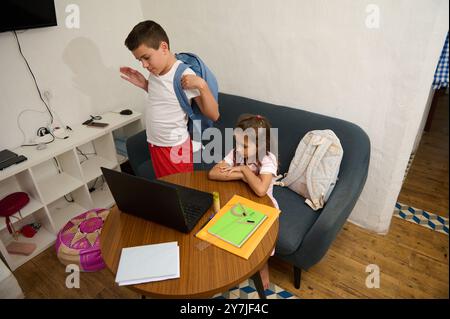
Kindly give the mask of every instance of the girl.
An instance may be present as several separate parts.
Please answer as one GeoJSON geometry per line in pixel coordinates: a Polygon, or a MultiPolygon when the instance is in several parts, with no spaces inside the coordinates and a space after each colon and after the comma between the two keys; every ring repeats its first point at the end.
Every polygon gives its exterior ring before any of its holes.
{"type": "MultiPolygon", "coordinates": [[[[235,146],[220,163],[216,164],[210,171],[208,175],[210,179],[223,181],[236,180],[243,180],[259,196],[264,196],[267,194],[271,199],[275,207],[279,208],[277,203],[272,194],[273,184],[276,179],[278,167],[278,162],[276,156],[270,152],[270,123],[266,118],[260,115],[244,114],[239,117],[234,133],[234,138],[235,146]]],[[[267,263],[260,272],[265,290],[269,288],[269,276],[268,265],[267,263]]]]}

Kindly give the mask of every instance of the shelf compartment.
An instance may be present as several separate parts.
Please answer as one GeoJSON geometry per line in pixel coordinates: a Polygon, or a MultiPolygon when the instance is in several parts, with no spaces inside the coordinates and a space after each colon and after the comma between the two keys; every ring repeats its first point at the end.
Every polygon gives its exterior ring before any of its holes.
{"type": "Polygon", "coordinates": [[[44,199],[44,203],[48,204],[82,186],[83,182],[73,177],[66,173],[62,173],[54,176],[49,177],[44,180],[39,182],[39,187],[41,192],[44,199]]]}
{"type": "Polygon", "coordinates": [[[31,255],[27,256],[11,254],[7,252],[6,247],[15,240],[12,235],[6,229],[0,230],[0,249],[9,266],[13,271],[21,265],[34,257],[46,249],[53,245],[56,239],[56,236],[52,230],[52,226],[45,208],[41,208],[33,214],[26,216],[15,224],[16,230],[20,230],[24,225],[37,222],[41,224],[41,226],[37,233],[31,238],[27,238],[20,234],[17,242],[32,243],[36,244],[36,249],[31,255]]]}
{"type": "Polygon", "coordinates": [[[108,186],[106,182],[104,182],[102,186],[97,188],[96,190],[91,193],[91,195],[94,205],[95,208],[110,208],[115,205],[115,201],[108,186]]]}
{"type": "Polygon", "coordinates": [[[90,209],[85,207],[84,207],[79,204],[75,202],[71,203],[66,203],[64,206],[59,203],[50,207],[49,208],[51,217],[57,231],[61,230],[66,223],[71,219],[90,209]]]}
{"type": "Polygon", "coordinates": [[[90,157],[89,159],[82,162],[81,166],[83,173],[84,177],[84,181],[87,182],[92,180],[98,177],[102,176],[102,172],[100,168],[101,167],[105,167],[111,169],[113,169],[116,165],[117,167],[117,163],[108,160],[100,156],[90,157]]]}
{"type": "MultiPolygon", "coordinates": [[[[27,256],[11,254],[7,253],[8,264],[11,268],[13,272],[15,270],[20,266],[50,247],[55,243],[56,239],[56,235],[50,231],[43,227],[42,226],[33,238],[28,238],[21,236],[19,238],[19,242],[30,243],[36,243],[36,249],[31,255],[27,256]]],[[[12,241],[10,241],[5,245],[5,247],[12,241]]]]}
{"type": "MultiPolygon", "coordinates": [[[[31,174],[29,170],[25,170],[0,182],[0,199],[1,199],[13,193],[18,192],[23,192],[27,193],[30,199],[29,203],[21,209],[21,216],[24,218],[32,214],[43,207],[43,203],[41,202],[39,194],[33,182],[31,174]]],[[[0,218],[0,231],[6,228],[5,218],[0,218]]],[[[15,225],[19,220],[13,217],[10,221],[15,225]]],[[[14,216],[21,218],[18,212],[13,215],[14,216]]]]}
{"type": "Polygon", "coordinates": [[[35,199],[40,201],[40,197],[38,192],[33,181],[32,175],[30,170],[26,170],[19,173],[4,180],[0,181],[0,199],[1,199],[12,193],[17,192],[24,192],[35,199]]]}
{"type": "Polygon", "coordinates": [[[70,193],[70,195],[75,202],[70,202],[66,201],[64,197],[62,197],[50,204],[48,207],[49,212],[55,228],[55,233],[59,232],[66,223],[72,218],[94,207],[86,185],[83,186],[70,193]]]}
{"type": "Polygon", "coordinates": [[[82,177],[79,163],[74,149],[70,150],[31,168],[30,173],[31,177],[35,180],[36,187],[39,191],[42,202],[46,205],[54,201],[60,197],[71,192],[84,184],[82,181],[82,177]]]}
{"type": "MultiPolygon", "coordinates": [[[[30,196],[30,200],[28,204],[22,209],[21,210],[21,215],[23,219],[37,211],[42,208],[43,208],[43,204],[39,201],[30,196]]],[[[5,218],[0,218],[0,231],[1,231],[6,228],[5,218]]],[[[20,220],[17,219],[13,217],[11,218],[10,218],[13,225],[17,224],[20,220]]],[[[20,218],[20,216],[18,212],[12,216],[20,218]]]]}

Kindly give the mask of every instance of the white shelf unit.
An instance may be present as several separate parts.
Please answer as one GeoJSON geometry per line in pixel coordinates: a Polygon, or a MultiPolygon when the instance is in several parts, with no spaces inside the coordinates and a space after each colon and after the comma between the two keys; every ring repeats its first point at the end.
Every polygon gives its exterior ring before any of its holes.
{"type": "Polygon", "coordinates": [[[97,183],[98,187],[97,187],[96,191],[92,192],[91,195],[94,205],[94,207],[98,207],[111,208],[115,203],[114,199],[108,187],[107,183],[104,180],[97,183]]]}
{"type": "Polygon", "coordinates": [[[26,156],[28,160],[0,171],[0,200],[12,193],[22,191],[29,195],[30,201],[19,213],[13,214],[21,219],[11,218],[15,230],[20,230],[23,225],[37,222],[43,225],[32,239],[19,235],[18,241],[35,243],[38,248],[29,256],[9,254],[6,248],[14,239],[7,229],[4,218],[0,218],[0,251],[4,260],[13,271],[29,260],[54,244],[57,234],[70,219],[92,208],[109,208],[116,204],[102,176],[101,166],[120,171],[120,165],[128,159],[117,153],[114,141],[115,134],[125,138],[143,130],[141,114],[135,112],[129,116],[121,115],[111,112],[102,115],[102,121],[110,124],[105,128],[92,128],[81,125],[74,127],[68,139],[62,140],[56,140],[43,150],[38,150],[34,147],[22,147],[12,151],[26,156]],[[95,191],[90,192],[89,187],[95,186],[95,191]]]}
{"type": "Polygon", "coordinates": [[[86,155],[77,154],[81,167],[83,178],[83,182],[87,183],[92,180],[101,176],[102,174],[100,167],[104,167],[112,169],[119,165],[112,134],[107,134],[85,144],[81,146],[76,150],[86,155]]]}

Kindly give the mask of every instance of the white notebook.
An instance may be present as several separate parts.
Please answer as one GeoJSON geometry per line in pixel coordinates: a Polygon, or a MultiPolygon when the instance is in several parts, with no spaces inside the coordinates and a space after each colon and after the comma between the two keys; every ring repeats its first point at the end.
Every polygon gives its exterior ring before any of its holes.
{"type": "Polygon", "coordinates": [[[119,286],[136,284],[171,279],[180,277],[179,247],[177,242],[169,242],[165,243],[125,248],[122,249],[117,273],[115,281],[119,286]]]}

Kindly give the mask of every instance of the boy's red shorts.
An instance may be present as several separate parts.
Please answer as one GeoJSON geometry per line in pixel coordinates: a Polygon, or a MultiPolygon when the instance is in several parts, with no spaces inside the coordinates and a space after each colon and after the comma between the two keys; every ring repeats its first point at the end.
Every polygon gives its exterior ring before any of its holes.
{"type": "Polygon", "coordinates": [[[193,163],[192,142],[190,138],[188,138],[183,144],[171,147],[158,146],[148,143],[152,163],[156,178],[159,178],[168,175],[185,172],[193,172],[193,163]]]}

